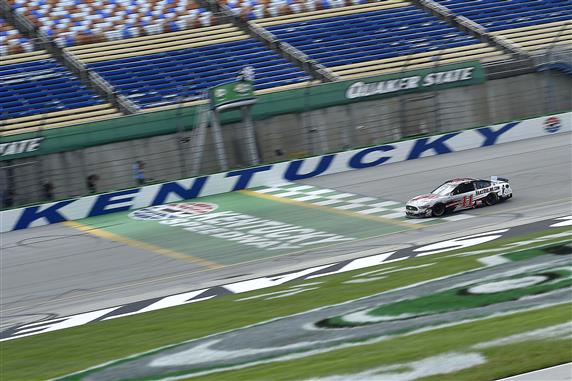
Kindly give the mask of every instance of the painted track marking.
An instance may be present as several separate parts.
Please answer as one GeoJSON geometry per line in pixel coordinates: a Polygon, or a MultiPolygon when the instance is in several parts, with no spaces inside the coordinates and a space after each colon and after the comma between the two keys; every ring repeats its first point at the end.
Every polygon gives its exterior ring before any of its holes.
{"type": "Polygon", "coordinates": [[[306,203],[287,198],[282,198],[268,194],[247,190],[240,190],[239,192],[245,195],[269,200],[282,203],[300,206],[306,208],[318,209],[330,213],[339,214],[348,217],[363,219],[393,225],[404,227],[411,229],[421,229],[422,227],[410,223],[378,216],[366,215],[350,211],[335,208],[331,208],[323,205],[319,205],[316,203],[306,203]]]}
{"type": "MultiPolygon", "coordinates": [[[[55,302],[68,301],[77,299],[81,299],[87,296],[102,294],[112,291],[116,291],[153,283],[176,279],[213,270],[213,269],[204,268],[199,270],[195,270],[167,276],[161,276],[149,279],[127,283],[118,286],[91,291],[80,295],[74,295],[62,298],[58,298],[43,302],[37,302],[33,304],[9,308],[4,308],[1,312],[15,312],[23,310],[30,307],[45,306],[55,302]]],[[[494,211],[477,215],[477,217],[499,215],[505,214],[511,212],[529,208],[537,207],[553,203],[559,204],[559,203],[572,201],[572,198],[564,198],[562,199],[548,201],[517,207],[502,211],[494,211]]],[[[402,230],[356,240],[353,243],[401,233],[410,229],[402,230]]],[[[230,268],[253,263],[260,262],[267,259],[262,258],[254,260],[243,262],[231,265],[223,266],[226,268],[230,268]]],[[[302,252],[295,252],[276,256],[271,259],[273,259],[301,253],[302,252]]],[[[330,247],[337,246],[340,244],[334,244],[325,246],[318,248],[321,250],[330,247]]]]}
{"type": "Polygon", "coordinates": [[[189,262],[211,269],[221,268],[223,266],[214,262],[200,258],[185,254],[148,243],[129,238],[101,229],[92,226],[79,223],[75,221],[67,221],[62,223],[71,228],[116,242],[122,243],[135,248],[141,249],[172,258],[189,262]]]}
{"type": "Polygon", "coordinates": [[[346,193],[330,189],[321,189],[315,186],[308,186],[301,188],[295,183],[286,183],[281,185],[269,187],[261,187],[253,189],[253,192],[266,196],[271,196],[283,199],[304,202],[311,205],[318,206],[327,206],[335,210],[350,210],[358,214],[365,215],[402,222],[410,227],[418,228],[422,225],[428,226],[430,225],[462,220],[475,217],[475,215],[466,213],[448,216],[437,219],[434,218],[430,219],[425,218],[418,220],[407,218],[405,214],[405,204],[397,201],[384,200],[376,197],[366,197],[360,194],[346,193]]]}

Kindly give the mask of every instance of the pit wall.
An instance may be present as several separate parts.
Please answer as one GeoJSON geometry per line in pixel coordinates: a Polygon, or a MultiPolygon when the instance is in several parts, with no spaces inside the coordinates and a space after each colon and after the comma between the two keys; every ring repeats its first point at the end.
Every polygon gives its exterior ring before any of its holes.
{"type": "Polygon", "coordinates": [[[568,133],[572,131],[572,111],[547,116],[485,127],[380,145],[337,153],[318,156],[220,173],[102,194],[9,210],[0,213],[0,231],[5,232],[84,218],[184,200],[261,186],[266,186],[348,171],[379,166],[431,156],[478,148],[555,134],[568,133]]]}

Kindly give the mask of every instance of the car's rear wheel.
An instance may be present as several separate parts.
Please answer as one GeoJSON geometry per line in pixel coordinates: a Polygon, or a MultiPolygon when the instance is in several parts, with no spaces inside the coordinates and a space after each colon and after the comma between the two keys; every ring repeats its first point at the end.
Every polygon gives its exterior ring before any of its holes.
{"type": "Polygon", "coordinates": [[[445,207],[445,205],[438,203],[439,204],[435,204],[432,208],[432,216],[435,217],[440,217],[444,215],[446,210],[445,207]]]}
{"type": "Polygon", "coordinates": [[[489,193],[485,199],[485,202],[487,206],[490,206],[495,204],[498,203],[499,199],[498,195],[495,193],[489,193]]]}

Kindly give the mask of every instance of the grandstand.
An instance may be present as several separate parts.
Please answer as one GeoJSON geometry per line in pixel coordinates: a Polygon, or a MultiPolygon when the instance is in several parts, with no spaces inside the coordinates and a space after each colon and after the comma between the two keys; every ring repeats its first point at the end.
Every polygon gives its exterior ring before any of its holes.
{"type": "Polygon", "coordinates": [[[482,61],[506,58],[503,52],[472,37],[414,6],[410,2],[398,0],[387,1],[314,11],[301,14],[281,16],[254,21],[255,24],[266,28],[279,39],[290,44],[327,67],[335,74],[344,79],[381,74],[407,69],[419,68],[435,65],[435,59],[440,63],[448,63],[477,59],[482,61]]]}
{"type": "Polygon", "coordinates": [[[506,41],[527,52],[534,52],[555,45],[572,45],[572,1],[568,0],[506,0],[502,1],[494,0],[436,0],[442,5],[447,7],[453,14],[465,17],[481,26],[493,36],[506,41]]]}
{"type": "Polygon", "coordinates": [[[0,130],[3,136],[20,133],[36,131],[41,128],[62,127],[88,121],[93,121],[121,115],[118,111],[88,88],[81,83],[76,77],[44,50],[34,50],[33,45],[29,39],[25,39],[12,27],[5,21],[1,22],[3,34],[2,51],[7,54],[0,59],[0,85],[2,89],[0,96],[1,113],[0,130]],[[17,46],[10,41],[18,41],[17,46]]]}
{"type": "Polygon", "coordinates": [[[307,82],[310,78],[304,72],[237,28],[229,24],[222,25],[109,42],[67,48],[66,51],[73,54],[78,60],[97,73],[142,109],[151,109],[183,101],[187,102],[200,100],[207,89],[212,86],[233,80],[243,67],[252,66],[256,71],[255,89],[259,90],[278,88],[307,82]]]}
{"type": "Polygon", "coordinates": [[[211,12],[201,6],[194,0],[113,0],[109,1],[97,0],[80,1],[64,0],[8,0],[13,10],[26,17],[37,27],[60,46],[67,46],[148,35],[181,30],[202,26],[215,25],[217,21],[211,12]]]}
{"type": "Polygon", "coordinates": [[[61,127],[89,121],[100,120],[121,115],[115,108],[78,81],[72,74],[43,51],[36,51],[24,58],[19,55],[3,57],[0,66],[0,83],[3,90],[0,94],[0,102],[2,106],[2,114],[1,129],[2,135],[9,135],[15,133],[31,132],[43,128],[61,127]]]}
{"type": "MultiPolygon", "coordinates": [[[[568,0],[439,0],[411,1],[397,0],[316,0],[296,1],[274,0],[222,0],[208,4],[192,0],[0,0],[14,16],[21,17],[35,27],[36,37],[56,43],[53,53],[80,65],[80,70],[99,74],[102,81],[116,96],[123,95],[135,105],[134,111],[154,111],[179,104],[192,105],[201,100],[207,88],[233,79],[244,66],[253,66],[256,70],[255,88],[259,94],[315,83],[316,63],[323,66],[331,79],[350,79],[478,59],[484,63],[509,60],[515,53],[534,52],[547,47],[572,43],[571,22],[572,2],[568,0]],[[457,22],[464,19],[486,32],[480,39],[459,28],[457,22]],[[296,49],[309,63],[302,69],[294,65],[292,49],[296,49]],[[261,30],[277,42],[270,45],[250,36],[260,34],[261,30]],[[431,10],[439,5],[451,17],[442,17],[431,10]],[[235,17],[235,24],[227,22],[235,17]]],[[[121,115],[119,111],[90,91],[88,82],[83,83],[45,51],[35,51],[32,42],[0,19],[1,54],[9,58],[3,58],[1,73],[4,83],[11,85],[3,92],[2,129],[4,134],[29,131],[39,127],[57,127],[121,115]]]]}
{"type": "Polygon", "coordinates": [[[4,19],[0,18],[0,56],[4,56],[10,54],[16,54],[30,52],[34,51],[34,45],[32,41],[28,38],[24,37],[19,31],[15,29],[4,19]]]}

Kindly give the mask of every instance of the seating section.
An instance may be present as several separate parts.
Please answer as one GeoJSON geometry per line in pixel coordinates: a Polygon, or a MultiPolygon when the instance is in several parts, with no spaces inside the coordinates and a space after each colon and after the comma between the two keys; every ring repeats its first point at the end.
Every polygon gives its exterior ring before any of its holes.
{"type": "Polygon", "coordinates": [[[4,19],[0,18],[0,56],[29,52],[34,51],[34,46],[31,40],[23,36],[4,19]]]}
{"type": "Polygon", "coordinates": [[[199,6],[197,1],[193,0],[7,0],[13,10],[25,16],[49,37],[54,38],[60,47],[67,46],[155,34],[171,31],[175,31],[216,24],[216,17],[208,10],[199,6]]]}
{"type": "Polygon", "coordinates": [[[195,101],[200,99],[207,88],[215,85],[233,80],[244,66],[254,66],[256,73],[255,86],[256,90],[269,90],[284,86],[301,85],[309,79],[306,74],[278,55],[230,24],[170,33],[154,36],[134,38],[127,40],[72,47],[65,49],[113,85],[117,90],[143,109],[151,109],[184,101],[195,101]]]}
{"type": "Polygon", "coordinates": [[[364,4],[375,0],[306,0],[302,1],[284,0],[218,0],[219,4],[228,6],[232,10],[234,14],[239,16],[245,20],[250,20],[268,17],[274,17],[282,15],[294,14],[325,9],[337,8],[351,5],[364,4]]]}
{"type": "Polygon", "coordinates": [[[289,43],[328,68],[343,79],[355,78],[435,65],[437,61],[441,64],[470,60],[492,60],[505,57],[502,52],[458,30],[405,1],[397,0],[386,1],[304,13],[299,15],[278,16],[252,22],[266,28],[281,40],[289,43]]]}
{"type": "Polygon", "coordinates": [[[539,53],[547,48],[558,46],[568,46],[569,49],[572,49],[572,21],[558,21],[550,23],[541,24],[512,29],[493,32],[491,34],[506,40],[512,44],[530,53],[539,53]]]}
{"type": "MultiPolygon", "coordinates": [[[[215,14],[199,5],[199,0],[6,0],[14,11],[28,18],[41,31],[78,60],[97,73],[145,112],[198,103],[210,87],[233,80],[245,66],[255,67],[255,89],[260,93],[304,86],[309,84],[310,76],[230,23],[219,25],[215,14]]],[[[484,43],[405,0],[217,0],[219,4],[228,6],[236,15],[272,33],[282,42],[287,42],[327,68],[341,79],[351,79],[472,60],[495,61],[511,57],[489,44],[484,43]]],[[[33,43],[0,18],[0,54],[1,114],[0,131],[6,135],[105,119],[120,116],[119,111],[99,97],[44,51],[35,51],[33,43]]],[[[572,44],[572,0],[432,0],[448,8],[454,16],[464,16],[487,29],[490,34],[532,53],[550,46],[572,44]]]]}
{"type": "Polygon", "coordinates": [[[516,46],[526,51],[533,52],[555,44],[560,45],[572,45],[572,1],[568,0],[436,0],[442,5],[450,9],[455,15],[464,16],[486,28],[492,35],[505,39],[516,46]]]}
{"type": "Polygon", "coordinates": [[[26,132],[36,131],[40,129],[57,127],[102,119],[121,115],[120,113],[89,89],[82,85],[72,74],[42,51],[3,57],[0,61],[0,104],[2,105],[0,119],[0,131],[2,135],[8,135],[26,132]]]}

